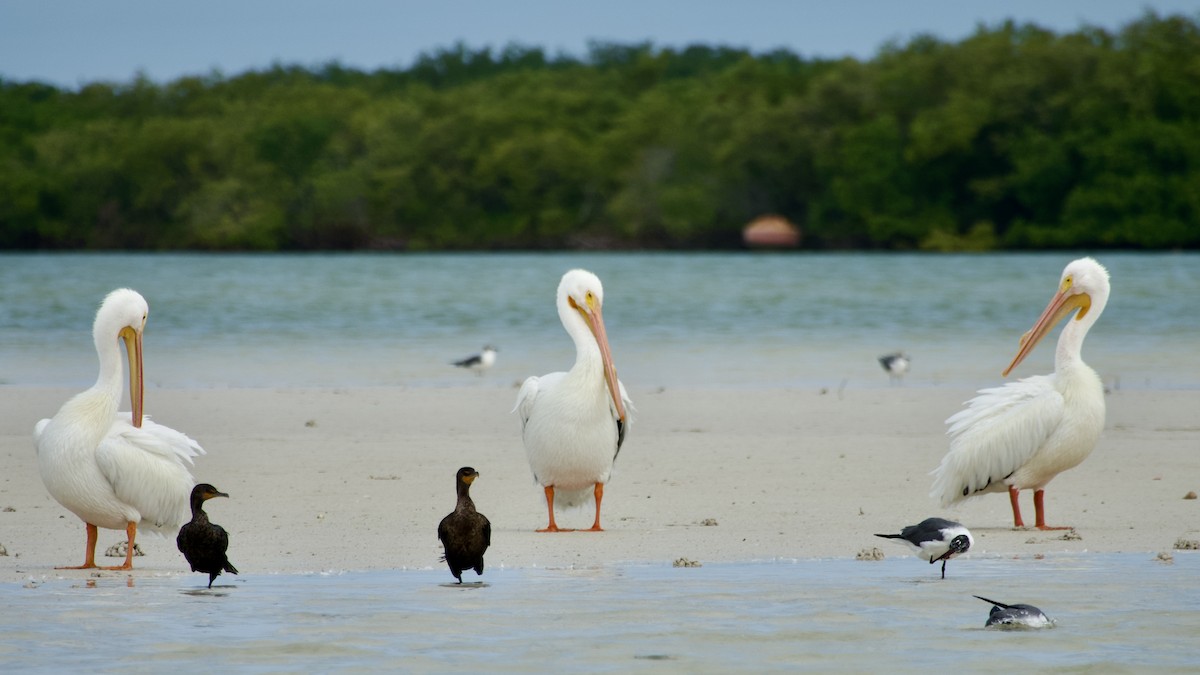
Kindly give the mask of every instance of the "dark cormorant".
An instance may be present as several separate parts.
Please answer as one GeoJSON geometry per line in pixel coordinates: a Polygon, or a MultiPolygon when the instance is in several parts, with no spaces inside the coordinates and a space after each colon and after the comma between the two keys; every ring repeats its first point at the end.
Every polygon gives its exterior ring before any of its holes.
{"type": "Polygon", "coordinates": [[[229,497],[228,494],[218,491],[212,484],[197,484],[192,491],[190,499],[192,514],[192,520],[181,527],[177,537],[177,546],[189,563],[193,572],[208,573],[210,577],[208,587],[211,588],[213,581],[224,571],[238,575],[238,570],[228,561],[226,553],[229,541],[226,531],[219,525],[210,522],[203,508],[204,501],[216,497],[229,497]]]}
{"type": "Polygon", "coordinates": [[[479,475],[472,467],[461,467],[456,474],[457,505],[454,511],[443,518],[438,527],[438,537],[444,548],[444,560],[459,583],[462,583],[461,575],[464,570],[473,569],[478,574],[482,574],[484,567],[483,555],[490,544],[491,528],[490,523],[486,517],[476,511],[475,506],[469,494],[470,485],[479,475]]]}

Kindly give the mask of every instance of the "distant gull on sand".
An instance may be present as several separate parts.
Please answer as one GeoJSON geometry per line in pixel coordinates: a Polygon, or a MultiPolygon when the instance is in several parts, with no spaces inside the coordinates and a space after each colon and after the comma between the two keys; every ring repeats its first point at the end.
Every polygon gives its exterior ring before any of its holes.
{"type": "Polygon", "coordinates": [[[1026,604],[1016,604],[1010,605],[998,602],[976,595],[975,597],[993,605],[986,623],[985,627],[997,626],[1001,628],[1018,628],[1023,627],[1036,628],[1053,627],[1054,621],[1047,617],[1039,608],[1026,604]]]}
{"type": "Polygon", "coordinates": [[[453,365],[474,370],[478,375],[482,375],[483,371],[493,366],[496,360],[497,348],[490,346],[485,346],[481,353],[453,362],[453,365]]]}
{"type": "Polygon", "coordinates": [[[944,580],[946,563],[969,549],[973,543],[973,537],[964,526],[956,522],[934,517],[927,519],[916,525],[904,527],[900,534],[876,534],[878,537],[901,540],[914,550],[921,559],[927,559],[931,564],[942,560],[942,576],[944,580]]]}
{"type": "Polygon", "coordinates": [[[883,369],[888,373],[890,380],[894,383],[899,382],[908,371],[910,367],[910,358],[901,351],[881,356],[878,359],[883,369]]]}

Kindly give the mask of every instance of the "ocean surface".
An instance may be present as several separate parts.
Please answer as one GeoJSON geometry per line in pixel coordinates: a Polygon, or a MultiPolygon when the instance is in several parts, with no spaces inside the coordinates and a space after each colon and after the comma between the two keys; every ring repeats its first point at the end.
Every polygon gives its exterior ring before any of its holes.
{"type": "MultiPolygon", "coordinates": [[[[597,253],[511,254],[0,254],[0,385],[90,386],[97,366],[90,331],[94,311],[108,290],[125,285],[143,292],[151,308],[145,340],[147,386],[178,387],[509,386],[529,375],[567,369],[574,359],[573,346],[560,325],[554,303],[558,280],[566,270],[580,266],[598,273],[605,286],[604,316],[620,376],[629,387],[889,387],[877,357],[901,349],[912,357],[907,386],[993,386],[1056,288],[1064,265],[1080,254],[1058,253],[949,255],[909,254],[597,253]],[[500,349],[496,366],[482,378],[449,364],[477,352],[487,343],[500,349]]],[[[1085,345],[1084,356],[1111,387],[1194,388],[1200,386],[1200,255],[1192,253],[1103,253],[1096,256],[1111,271],[1113,296],[1085,345]]],[[[1048,338],[1017,371],[1020,377],[1053,369],[1053,338],[1048,338]]]]}
{"type": "Polygon", "coordinates": [[[0,585],[0,667],[6,672],[39,673],[86,672],[140,673],[419,672],[702,673],[759,672],[1194,672],[1200,660],[1200,552],[1175,552],[1173,562],[1158,562],[1153,554],[1093,554],[1050,556],[1042,560],[968,556],[951,561],[944,581],[937,568],[909,556],[876,561],[810,560],[708,565],[694,568],[648,565],[486,571],[481,582],[454,587],[446,570],[267,576],[222,576],[210,591],[203,576],[122,578],[0,585]],[[991,606],[971,596],[976,594],[1002,602],[1034,604],[1056,622],[1051,628],[1008,630],[984,627],[991,606]]]}

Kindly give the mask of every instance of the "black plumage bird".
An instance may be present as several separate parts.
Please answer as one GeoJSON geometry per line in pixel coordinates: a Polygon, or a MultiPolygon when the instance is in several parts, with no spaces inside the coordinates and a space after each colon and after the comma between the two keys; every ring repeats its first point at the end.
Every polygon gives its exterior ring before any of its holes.
{"type": "Polygon", "coordinates": [[[203,503],[210,498],[219,497],[230,497],[210,484],[197,484],[192,491],[190,499],[192,514],[192,520],[182,526],[177,536],[177,546],[189,563],[193,572],[200,572],[210,574],[208,588],[222,571],[238,574],[238,570],[227,560],[228,534],[221,526],[210,522],[206,513],[203,509],[203,503]]]}
{"type": "Polygon", "coordinates": [[[444,547],[444,555],[442,560],[446,562],[458,582],[462,583],[461,575],[464,570],[473,569],[478,574],[482,574],[484,567],[484,553],[490,544],[491,528],[490,523],[485,516],[477,512],[469,493],[470,484],[480,475],[472,467],[461,467],[456,474],[457,505],[454,511],[443,518],[438,527],[438,536],[444,547]]]}

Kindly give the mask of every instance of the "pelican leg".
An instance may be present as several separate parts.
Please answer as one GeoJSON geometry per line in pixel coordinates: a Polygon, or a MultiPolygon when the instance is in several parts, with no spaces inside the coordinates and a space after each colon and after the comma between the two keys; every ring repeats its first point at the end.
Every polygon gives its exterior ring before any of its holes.
{"type": "Polygon", "coordinates": [[[1014,528],[1023,528],[1024,526],[1020,511],[1018,500],[1019,490],[1013,486],[1009,486],[1009,490],[1010,500],[1014,518],[1014,528]]]}
{"type": "Polygon", "coordinates": [[[124,562],[121,566],[104,567],[100,569],[113,570],[132,570],[132,558],[134,554],[135,541],[137,529],[137,524],[131,521],[127,523],[127,528],[126,528],[128,540],[127,554],[124,562]]]}
{"type": "Polygon", "coordinates": [[[1044,489],[1035,490],[1034,496],[1035,514],[1035,527],[1040,530],[1065,530],[1072,529],[1068,526],[1046,526],[1044,518],[1044,489]]]}
{"type": "Polygon", "coordinates": [[[67,566],[57,567],[54,569],[89,569],[96,568],[94,559],[95,549],[98,539],[98,527],[89,523],[85,523],[86,527],[87,539],[84,564],[80,566],[67,566]]]}
{"type": "Polygon", "coordinates": [[[547,504],[549,519],[549,523],[547,527],[542,529],[537,530],[537,532],[555,532],[570,531],[572,530],[561,529],[557,527],[554,516],[554,490],[553,486],[549,485],[544,487],[547,504]]]}
{"type": "Polygon", "coordinates": [[[945,577],[945,571],[948,560],[944,558],[942,561],[943,563],[941,573],[941,578],[944,579],[945,577]]]}
{"type": "Polygon", "coordinates": [[[600,524],[600,515],[601,503],[603,495],[603,483],[596,483],[594,489],[595,508],[596,506],[595,519],[593,525],[589,531],[604,531],[600,524]]]}

